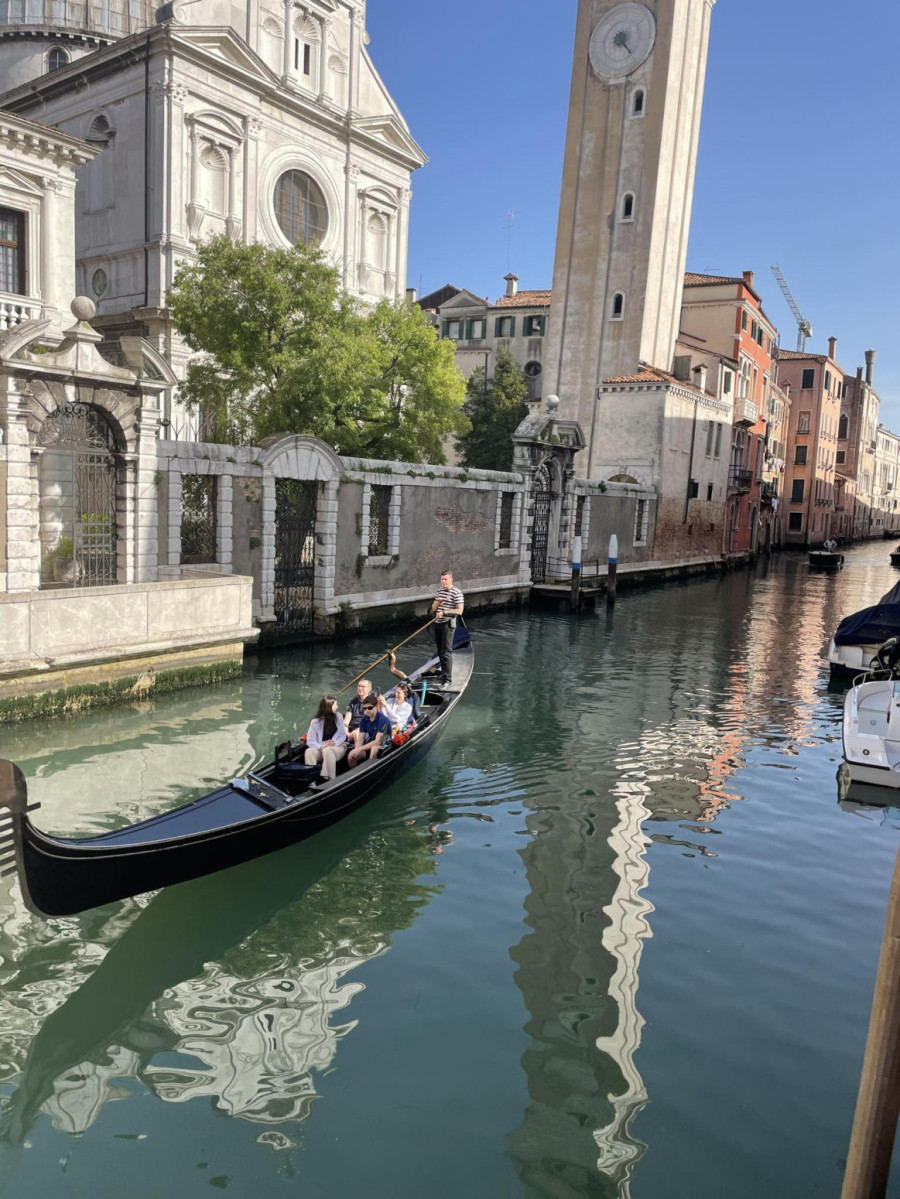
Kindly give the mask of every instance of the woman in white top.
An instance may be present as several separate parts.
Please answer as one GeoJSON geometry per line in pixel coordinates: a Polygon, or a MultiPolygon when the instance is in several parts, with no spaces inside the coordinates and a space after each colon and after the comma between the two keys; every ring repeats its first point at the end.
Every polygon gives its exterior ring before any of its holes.
{"type": "Polygon", "coordinates": [[[404,731],[412,719],[413,715],[413,709],[410,699],[410,689],[408,685],[400,682],[395,689],[393,700],[383,696],[379,697],[379,708],[390,720],[396,731],[404,731]]]}
{"type": "Polygon", "coordinates": [[[344,758],[347,752],[347,735],[344,721],[340,718],[338,703],[334,696],[326,695],[320,701],[316,712],[310,724],[306,737],[306,746],[305,761],[307,765],[315,765],[321,762],[321,777],[325,780],[334,779],[336,774],[336,763],[344,758]]]}

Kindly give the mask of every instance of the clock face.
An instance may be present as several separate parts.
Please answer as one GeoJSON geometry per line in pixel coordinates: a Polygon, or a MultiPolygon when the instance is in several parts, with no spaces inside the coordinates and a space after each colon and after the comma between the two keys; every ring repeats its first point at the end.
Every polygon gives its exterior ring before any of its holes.
{"type": "Polygon", "coordinates": [[[524,367],[524,373],[529,377],[533,378],[539,376],[542,372],[542,364],[537,361],[528,361],[524,367]]]}
{"type": "Polygon", "coordinates": [[[656,23],[653,15],[647,7],[638,3],[624,3],[616,6],[601,17],[592,34],[589,51],[591,66],[598,77],[610,81],[624,78],[638,68],[648,57],[654,45],[656,33],[656,23]]]}

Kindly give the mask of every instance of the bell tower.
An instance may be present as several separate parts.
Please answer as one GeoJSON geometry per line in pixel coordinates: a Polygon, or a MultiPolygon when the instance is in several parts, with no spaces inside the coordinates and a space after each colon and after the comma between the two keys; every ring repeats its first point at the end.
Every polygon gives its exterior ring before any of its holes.
{"type": "Polygon", "coordinates": [[[559,394],[561,414],[594,432],[597,390],[602,381],[637,373],[641,364],[670,372],[678,329],[700,124],[711,12],[715,0],[648,0],[644,3],[579,0],[573,72],[553,285],[553,298],[544,390],[559,394]]]}

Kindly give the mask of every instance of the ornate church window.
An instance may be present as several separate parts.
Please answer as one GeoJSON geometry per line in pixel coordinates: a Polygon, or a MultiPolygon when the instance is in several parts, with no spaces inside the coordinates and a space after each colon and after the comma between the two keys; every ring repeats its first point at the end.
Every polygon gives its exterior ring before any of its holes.
{"type": "Polygon", "coordinates": [[[24,213],[0,207],[0,291],[20,295],[25,294],[25,217],[24,213]]]}
{"type": "Polygon", "coordinates": [[[48,54],[48,71],[53,72],[62,68],[69,64],[69,55],[65,50],[58,47],[53,47],[48,54]]]}
{"type": "Polygon", "coordinates": [[[293,170],[281,176],[275,186],[274,200],[275,214],[280,229],[291,244],[296,244],[301,241],[313,244],[320,244],[328,231],[328,210],[323,191],[310,176],[301,171],[293,170]]]}

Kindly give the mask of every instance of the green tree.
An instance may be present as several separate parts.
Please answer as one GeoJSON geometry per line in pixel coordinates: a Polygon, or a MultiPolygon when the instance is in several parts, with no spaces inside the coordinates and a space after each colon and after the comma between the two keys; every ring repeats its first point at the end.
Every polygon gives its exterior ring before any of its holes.
{"type": "Polygon", "coordinates": [[[258,244],[240,245],[222,235],[200,245],[195,263],[181,265],[167,299],[177,328],[194,355],[179,393],[186,406],[214,413],[222,438],[247,443],[281,431],[319,436],[341,453],[443,462],[442,439],[467,427],[461,411],[465,386],[453,362],[453,344],[441,342],[420,309],[383,301],[368,313],[340,288],[338,274],[318,248],[302,243],[291,249],[272,249],[258,244]]]}
{"type": "Polygon", "coordinates": [[[465,467],[507,471],[511,469],[513,451],[512,434],[527,414],[527,383],[524,373],[507,349],[501,346],[498,350],[493,378],[487,380],[484,368],[476,368],[469,379],[463,411],[471,423],[471,429],[457,439],[461,462],[465,467]]]}

